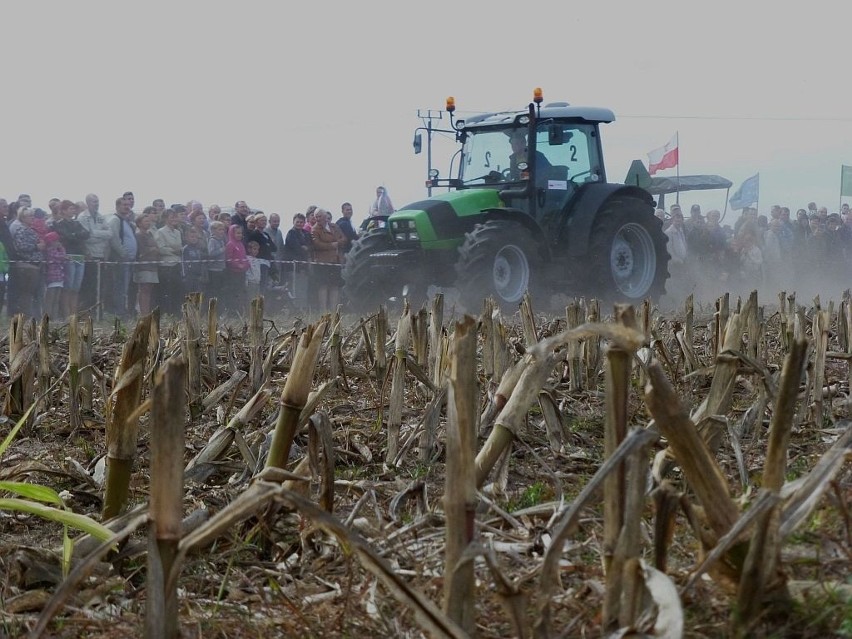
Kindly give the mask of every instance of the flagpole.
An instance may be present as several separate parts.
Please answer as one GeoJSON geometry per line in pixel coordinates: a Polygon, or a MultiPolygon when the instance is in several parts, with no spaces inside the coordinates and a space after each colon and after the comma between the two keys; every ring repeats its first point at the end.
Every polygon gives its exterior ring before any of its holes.
{"type": "Polygon", "coordinates": [[[842,209],[843,186],[843,173],[844,173],[843,169],[844,169],[843,165],[841,165],[841,170],[840,191],[839,202],[838,211],[839,213],[842,209]]]}
{"type": "Polygon", "coordinates": [[[676,197],[676,201],[679,206],[679,191],[680,183],[679,160],[680,153],[679,140],[679,131],[676,131],[676,145],[678,156],[678,161],[676,167],[677,188],[676,197]]]}

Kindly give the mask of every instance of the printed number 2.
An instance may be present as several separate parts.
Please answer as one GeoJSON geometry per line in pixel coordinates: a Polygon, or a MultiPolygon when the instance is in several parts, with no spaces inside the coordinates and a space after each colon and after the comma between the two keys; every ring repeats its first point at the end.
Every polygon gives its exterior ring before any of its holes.
{"type": "Polygon", "coordinates": [[[569,148],[571,153],[570,160],[572,162],[576,162],[577,160],[577,149],[576,145],[571,145],[569,148]]]}
{"type": "Polygon", "coordinates": [[[490,162],[491,152],[489,151],[485,153],[485,161],[484,165],[486,168],[490,168],[490,162]]]}

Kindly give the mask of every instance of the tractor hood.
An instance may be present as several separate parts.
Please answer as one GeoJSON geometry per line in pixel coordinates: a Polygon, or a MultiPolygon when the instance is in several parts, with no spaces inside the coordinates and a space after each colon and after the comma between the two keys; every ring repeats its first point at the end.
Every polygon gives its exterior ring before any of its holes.
{"type": "Polygon", "coordinates": [[[466,189],[437,195],[430,198],[412,203],[396,211],[389,219],[391,230],[407,224],[409,220],[414,222],[420,242],[425,246],[436,243],[443,244],[447,242],[457,244],[464,238],[464,233],[470,231],[480,219],[483,210],[504,206],[496,189],[466,189]]]}

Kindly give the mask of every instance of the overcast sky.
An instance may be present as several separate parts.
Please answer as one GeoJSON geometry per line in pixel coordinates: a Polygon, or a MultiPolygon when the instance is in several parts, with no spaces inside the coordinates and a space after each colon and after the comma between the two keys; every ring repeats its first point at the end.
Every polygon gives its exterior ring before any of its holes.
{"type": "MultiPolygon", "coordinates": [[[[525,108],[538,85],[548,100],[612,108],[618,120],[603,131],[609,181],[622,181],[632,158],[641,158],[679,131],[681,174],[718,173],[738,183],[760,171],[762,212],[775,202],[797,209],[810,201],[837,208],[841,163],[852,164],[852,115],[849,78],[850,12],[844,3],[810,2],[781,10],[777,3],[711,2],[500,3],[469,1],[451,5],[364,0],[356,3],[213,2],[81,2],[9,3],[4,9],[4,148],[0,168],[3,198],[29,192],[40,207],[52,196],[77,200],[94,190],[107,210],[125,189],[136,192],[138,209],[160,196],[170,203],[193,199],[230,206],[238,199],[288,218],[313,202],[338,213],[341,201],[353,201],[356,221],[363,218],[377,184],[385,184],[397,207],[425,196],[426,157],[411,150],[417,109],[442,109],[447,95],[455,96],[459,114],[525,108]]],[[[680,202],[724,207],[724,193],[700,197],[685,193],[680,202]]],[[[435,163],[446,176],[451,145],[437,143],[435,163]]]]}

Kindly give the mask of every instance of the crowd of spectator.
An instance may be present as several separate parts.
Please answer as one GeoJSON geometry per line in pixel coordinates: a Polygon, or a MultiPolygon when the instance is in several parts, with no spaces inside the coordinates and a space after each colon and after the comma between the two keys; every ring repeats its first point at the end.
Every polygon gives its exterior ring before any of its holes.
{"type": "Polygon", "coordinates": [[[134,194],[128,191],[114,200],[114,211],[102,213],[99,196],[90,194],[82,201],[52,198],[45,209],[34,207],[30,195],[23,194],[11,202],[0,198],[0,310],[5,304],[8,315],[20,313],[33,317],[47,316],[61,320],[84,308],[99,316],[106,313],[123,318],[146,314],[157,306],[163,314],[178,315],[186,293],[197,291],[218,299],[224,313],[245,313],[248,301],[259,293],[283,305],[296,305],[322,312],[334,310],[339,302],[342,259],[359,235],[352,223],[353,206],[343,202],[339,219],[335,222],[330,211],[314,205],[293,216],[292,229],[281,229],[281,215],[251,209],[244,200],[237,201],[230,212],[215,204],[205,207],[198,200],[169,206],[160,198],[137,212],[134,194]]]}
{"type": "Polygon", "coordinates": [[[829,213],[827,208],[812,202],[807,207],[798,209],[794,221],[788,206],[772,205],[767,216],[750,207],[743,208],[733,225],[724,224],[719,210],[709,210],[704,216],[699,205],[691,205],[689,216],[685,218],[679,204],[672,205],[667,215],[663,209],[657,209],[656,215],[663,221],[664,231],[669,239],[670,267],[671,278],[667,288],[673,299],[681,299],[690,292],[703,301],[711,301],[725,291],[743,294],[755,289],[772,296],[783,290],[808,295],[848,287],[852,268],[852,218],[848,204],[843,204],[839,213],[829,213]]]}
{"type": "MultiPolygon", "coordinates": [[[[231,211],[194,201],[168,206],[159,198],[137,213],[134,195],[129,191],[115,199],[113,212],[102,214],[98,195],[90,194],[82,201],[52,198],[45,209],[37,208],[25,193],[10,203],[0,197],[0,311],[5,303],[9,315],[17,313],[63,319],[83,308],[127,318],[159,308],[163,314],[178,315],[186,293],[197,291],[218,299],[225,313],[245,313],[248,301],[261,292],[274,303],[327,312],[334,309],[340,301],[341,263],[360,233],[376,227],[394,208],[384,187],[380,187],[360,229],[353,227],[353,205],[345,201],[335,222],[330,211],[314,205],[292,216],[292,228],[282,230],[280,214],[251,209],[244,200],[237,201],[231,211]]],[[[679,204],[655,211],[669,240],[667,246],[670,255],[668,296],[676,302],[692,292],[698,300],[710,302],[726,290],[743,295],[756,288],[772,296],[785,289],[807,295],[848,287],[852,268],[852,213],[846,203],[837,214],[812,202],[792,219],[789,207],[775,205],[763,216],[754,208],[744,208],[733,224],[723,224],[723,215],[715,209],[704,214],[696,203],[685,218],[679,204]]]]}

